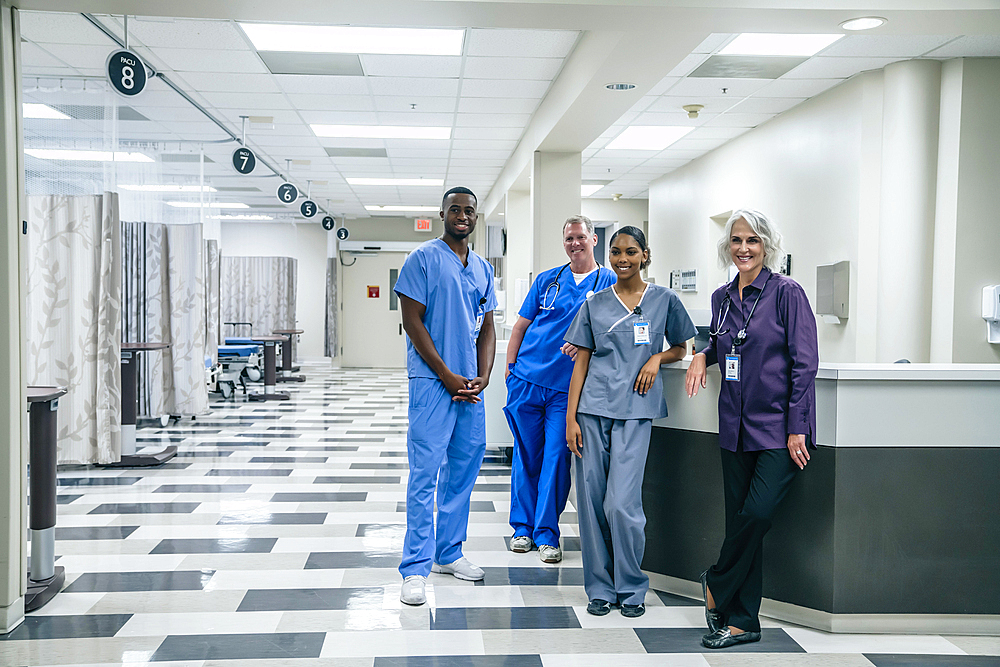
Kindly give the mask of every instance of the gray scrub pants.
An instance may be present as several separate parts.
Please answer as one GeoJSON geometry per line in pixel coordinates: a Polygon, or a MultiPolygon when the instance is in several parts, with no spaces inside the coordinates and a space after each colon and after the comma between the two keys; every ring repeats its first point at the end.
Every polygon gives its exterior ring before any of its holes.
{"type": "Polygon", "coordinates": [[[652,419],[622,420],[579,413],[576,417],[582,432],[582,459],[575,456],[577,500],[585,588],[588,598],[633,605],[643,604],[648,588],[648,578],[640,569],[645,543],[644,527],[646,521],[642,506],[641,488],[650,440],[652,419]]]}

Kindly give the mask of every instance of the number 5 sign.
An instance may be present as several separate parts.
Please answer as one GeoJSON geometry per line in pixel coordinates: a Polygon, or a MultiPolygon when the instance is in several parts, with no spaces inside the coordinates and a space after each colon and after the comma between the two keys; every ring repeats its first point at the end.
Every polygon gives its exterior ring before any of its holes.
{"type": "Polygon", "coordinates": [[[120,94],[127,97],[133,97],[139,94],[144,88],[146,81],[146,68],[137,55],[127,50],[114,51],[108,58],[107,65],[107,76],[113,88],[120,94]]]}

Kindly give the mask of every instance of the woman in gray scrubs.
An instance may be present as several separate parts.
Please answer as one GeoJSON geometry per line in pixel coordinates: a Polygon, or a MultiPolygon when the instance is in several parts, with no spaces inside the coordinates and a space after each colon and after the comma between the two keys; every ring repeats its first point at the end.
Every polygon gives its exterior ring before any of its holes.
{"type": "Polygon", "coordinates": [[[649,250],[642,230],[627,225],[616,232],[610,242],[610,259],[618,282],[586,299],[564,339],[578,348],[568,396],[567,443],[575,458],[578,511],[585,586],[590,602],[586,611],[599,617],[610,612],[611,606],[620,604],[623,617],[642,616],[649,578],[639,570],[645,543],[641,487],[653,420],[667,415],[659,371],[660,365],[684,358],[688,340],[695,336],[695,327],[676,294],[668,288],[643,281],[640,271],[649,264],[649,250]],[[664,338],[670,349],[663,351],[664,338]]]}

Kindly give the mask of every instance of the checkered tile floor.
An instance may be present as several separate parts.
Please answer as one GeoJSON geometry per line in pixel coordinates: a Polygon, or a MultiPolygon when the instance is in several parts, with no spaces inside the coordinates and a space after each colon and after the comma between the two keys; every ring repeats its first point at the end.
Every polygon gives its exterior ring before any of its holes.
{"type": "Polygon", "coordinates": [[[570,508],[562,516],[565,558],[557,567],[541,564],[536,553],[514,554],[508,551],[509,469],[495,450],[488,453],[473,495],[466,557],[486,570],[486,580],[475,584],[432,573],[425,607],[400,605],[398,567],[405,521],[406,445],[406,381],[403,371],[341,370],[306,365],[307,382],[282,386],[293,394],[291,401],[267,403],[214,399],[210,415],[166,428],[141,428],[139,446],[179,445],[179,457],[157,469],[105,470],[86,467],[60,468],[56,563],[66,568],[67,588],[10,634],[0,636],[0,666],[156,664],[195,667],[218,665],[391,667],[566,667],[580,665],[808,665],[977,667],[1000,664],[1000,637],[833,635],[765,620],[762,642],[711,654],[700,646],[704,616],[698,602],[651,590],[645,616],[629,620],[616,613],[600,618],[587,615],[575,512],[570,508]]]}

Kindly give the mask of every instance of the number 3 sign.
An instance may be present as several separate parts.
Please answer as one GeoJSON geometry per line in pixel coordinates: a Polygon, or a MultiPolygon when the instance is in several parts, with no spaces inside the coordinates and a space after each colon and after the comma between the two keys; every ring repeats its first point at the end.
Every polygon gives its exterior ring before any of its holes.
{"type": "Polygon", "coordinates": [[[120,50],[112,53],[109,57],[107,63],[107,76],[113,88],[120,94],[127,97],[133,97],[139,94],[144,88],[146,81],[146,69],[139,57],[129,50],[120,50]]]}

